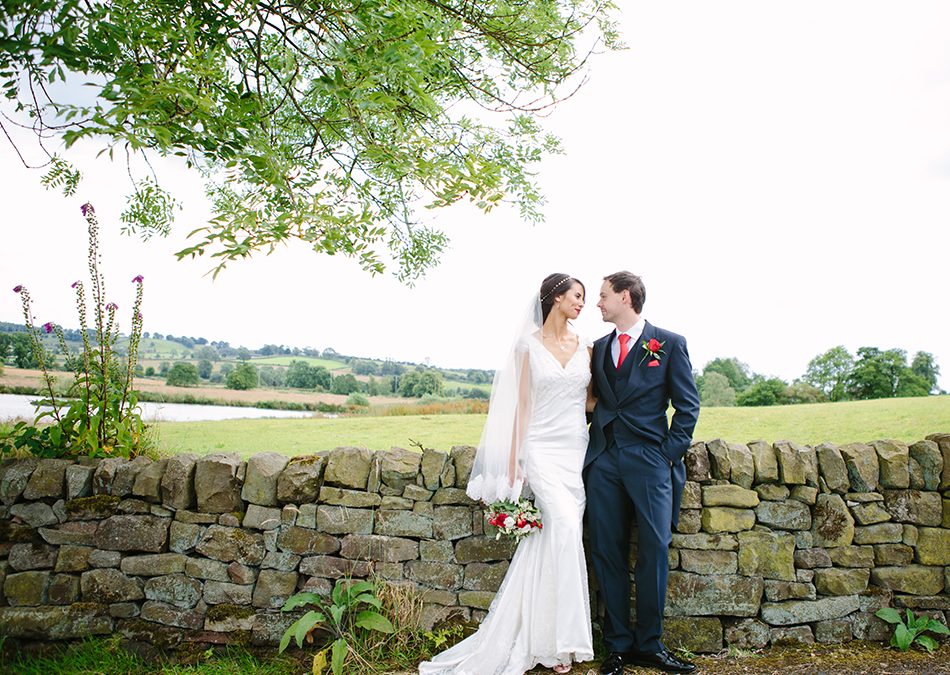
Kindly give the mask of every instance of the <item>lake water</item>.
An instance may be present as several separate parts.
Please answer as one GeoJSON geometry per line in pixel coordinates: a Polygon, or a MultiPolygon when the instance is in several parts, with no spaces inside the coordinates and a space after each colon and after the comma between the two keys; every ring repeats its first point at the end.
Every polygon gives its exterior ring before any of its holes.
{"type": "MultiPolygon", "coordinates": [[[[191,404],[143,402],[140,405],[143,419],[150,422],[159,421],[175,422],[184,421],[206,421],[251,418],[298,418],[311,417],[314,413],[307,411],[270,410],[257,408],[191,404]]],[[[22,395],[0,394],[0,420],[15,418],[22,418],[32,421],[34,414],[34,405],[30,402],[39,397],[22,395]]]]}

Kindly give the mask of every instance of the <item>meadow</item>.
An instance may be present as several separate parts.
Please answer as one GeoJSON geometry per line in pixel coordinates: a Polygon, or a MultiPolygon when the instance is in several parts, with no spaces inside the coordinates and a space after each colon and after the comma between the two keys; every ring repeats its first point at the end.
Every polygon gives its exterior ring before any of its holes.
{"type": "MultiPolygon", "coordinates": [[[[246,457],[259,452],[272,451],[290,455],[308,454],[341,446],[363,446],[377,451],[397,447],[411,448],[417,442],[425,447],[448,450],[455,445],[477,445],[486,416],[471,414],[449,414],[388,417],[365,416],[361,417],[243,420],[208,422],[159,423],[154,429],[156,445],[161,453],[193,452],[199,454],[234,452],[246,457]]],[[[950,433],[950,395],[935,397],[892,399],[752,408],[703,408],[694,438],[701,440],[720,438],[732,442],[791,440],[804,444],[863,442],[887,438],[913,443],[937,432],[950,433]]]]}

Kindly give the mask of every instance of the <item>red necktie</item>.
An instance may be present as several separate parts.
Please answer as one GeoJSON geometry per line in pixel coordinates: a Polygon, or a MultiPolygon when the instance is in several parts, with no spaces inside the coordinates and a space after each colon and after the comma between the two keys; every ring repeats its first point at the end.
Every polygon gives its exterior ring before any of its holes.
{"type": "Polygon", "coordinates": [[[623,333],[618,336],[620,343],[620,351],[617,366],[618,370],[620,368],[629,351],[628,343],[631,338],[629,334],[623,333]]]}

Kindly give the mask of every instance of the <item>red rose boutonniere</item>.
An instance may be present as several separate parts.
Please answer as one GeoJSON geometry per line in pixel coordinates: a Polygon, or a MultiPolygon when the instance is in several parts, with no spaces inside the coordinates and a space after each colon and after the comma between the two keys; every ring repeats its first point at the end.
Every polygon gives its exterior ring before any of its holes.
{"type": "Polygon", "coordinates": [[[661,342],[652,337],[649,341],[650,342],[644,341],[640,344],[646,352],[641,359],[640,364],[649,356],[653,359],[647,363],[648,367],[658,367],[660,364],[660,356],[665,353],[662,349],[666,342],[661,342]]]}

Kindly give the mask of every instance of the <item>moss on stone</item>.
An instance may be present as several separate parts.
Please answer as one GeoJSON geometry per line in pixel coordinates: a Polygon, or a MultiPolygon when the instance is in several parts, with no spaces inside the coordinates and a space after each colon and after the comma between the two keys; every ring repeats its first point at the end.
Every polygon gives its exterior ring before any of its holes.
{"type": "Polygon", "coordinates": [[[34,541],[34,530],[28,526],[17,524],[7,520],[0,520],[0,541],[12,543],[22,543],[34,541]]]}
{"type": "Polygon", "coordinates": [[[252,607],[227,604],[215,605],[209,608],[206,615],[206,621],[215,622],[231,619],[243,619],[254,615],[255,611],[252,607]]]}
{"type": "Polygon", "coordinates": [[[115,514],[118,504],[121,501],[120,497],[112,495],[96,495],[92,496],[78,498],[65,502],[64,507],[67,515],[72,516],[83,515],[97,517],[106,517],[115,514]]]}

